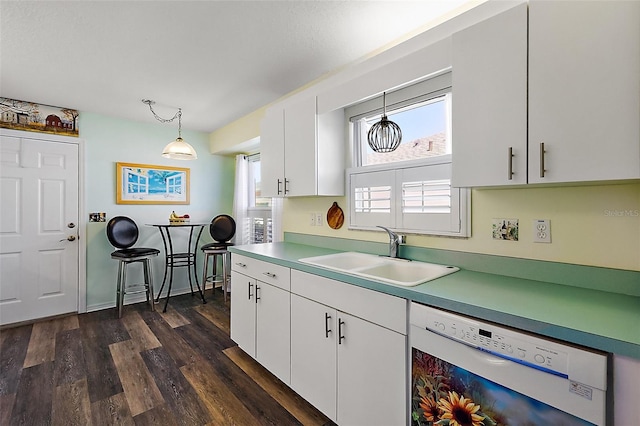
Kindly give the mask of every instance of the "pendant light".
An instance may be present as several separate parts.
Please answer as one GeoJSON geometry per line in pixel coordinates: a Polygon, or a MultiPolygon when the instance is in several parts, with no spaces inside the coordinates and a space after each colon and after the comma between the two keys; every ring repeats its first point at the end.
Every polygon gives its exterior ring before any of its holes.
{"type": "Polygon", "coordinates": [[[166,145],[162,152],[162,157],[166,158],[182,160],[192,160],[197,159],[197,154],[194,148],[181,138],[181,119],[182,113],[180,107],[177,112],[171,119],[165,119],[158,116],[153,109],[152,106],[155,102],[151,100],[142,99],[142,102],[148,105],[152,113],[157,120],[163,123],[172,122],[177,118],[178,120],[178,136],[176,140],[166,145]]]}
{"type": "Polygon", "coordinates": [[[387,119],[386,110],[386,93],[383,91],[383,114],[380,121],[374,124],[370,129],[368,133],[368,144],[374,152],[383,153],[393,152],[400,145],[402,138],[402,133],[400,127],[394,122],[387,119]]]}

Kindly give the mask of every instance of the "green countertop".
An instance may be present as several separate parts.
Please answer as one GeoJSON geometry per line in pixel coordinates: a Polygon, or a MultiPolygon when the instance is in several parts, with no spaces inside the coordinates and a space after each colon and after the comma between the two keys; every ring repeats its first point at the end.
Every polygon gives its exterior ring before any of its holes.
{"type": "Polygon", "coordinates": [[[511,277],[462,269],[450,275],[413,287],[404,287],[386,284],[332,271],[298,262],[300,258],[336,253],[341,251],[288,242],[229,247],[230,252],[244,255],[393,295],[527,331],[612,353],[640,359],[640,297],[566,285],[511,277]]]}

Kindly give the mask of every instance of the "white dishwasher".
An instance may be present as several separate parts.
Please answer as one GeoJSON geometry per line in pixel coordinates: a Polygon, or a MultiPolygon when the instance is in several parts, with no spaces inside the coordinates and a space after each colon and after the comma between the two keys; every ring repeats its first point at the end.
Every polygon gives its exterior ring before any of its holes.
{"type": "Polygon", "coordinates": [[[472,425],[508,425],[512,426],[539,425],[610,425],[607,415],[607,378],[608,358],[606,354],[543,338],[535,335],[413,302],[410,309],[411,376],[411,424],[415,425],[449,424],[472,425]]]}

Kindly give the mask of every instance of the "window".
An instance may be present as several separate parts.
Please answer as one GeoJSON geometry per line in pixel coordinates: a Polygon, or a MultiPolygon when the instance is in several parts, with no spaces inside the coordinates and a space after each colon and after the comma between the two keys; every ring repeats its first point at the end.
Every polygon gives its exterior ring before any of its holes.
{"type": "Polygon", "coordinates": [[[392,153],[375,153],[368,147],[367,134],[372,125],[380,119],[382,112],[382,96],[369,100],[346,109],[353,145],[353,167],[347,171],[349,199],[349,227],[353,229],[371,229],[379,224],[399,231],[422,234],[468,236],[470,231],[468,220],[469,190],[451,187],[452,140],[451,135],[451,73],[446,73],[387,94],[387,117],[399,125],[402,131],[402,144],[392,153]]]}
{"type": "Polygon", "coordinates": [[[181,176],[182,178],[182,173],[166,177],[166,192],[169,194],[177,194],[181,193],[183,186],[181,176]]]}
{"type": "Polygon", "coordinates": [[[126,179],[128,187],[127,192],[132,194],[135,193],[147,194],[149,189],[148,178],[147,176],[134,172],[133,170],[127,169],[126,174],[126,179]]]}
{"type": "Polygon", "coordinates": [[[269,197],[262,197],[261,192],[261,183],[260,156],[257,154],[249,156],[249,166],[248,170],[249,176],[249,203],[247,211],[248,224],[247,235],[249,240],[248,243],[255,243],[272,242],[273,238],[272,215],[272,199],[269,197]]]}

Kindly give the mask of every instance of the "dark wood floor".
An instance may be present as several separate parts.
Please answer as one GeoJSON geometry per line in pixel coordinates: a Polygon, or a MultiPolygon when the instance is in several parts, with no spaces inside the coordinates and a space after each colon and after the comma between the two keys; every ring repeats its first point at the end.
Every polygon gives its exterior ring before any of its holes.
{"type": "Polygon", "coordinates": [[[208,289],[208,303],[203,306],[196,296],[182,295],[171,299],[167,313],[163,314],[159,308],[153,313],[145,303],[125,306],[123,319],[117,319],[114,309],[56,319],[0,331],[0,425],[217,425],[321,425],[332,424],[329,420],[238,348],[229,336],[229,302],[224,304],[221,291],[217,288],[214,298],[208,289]]]}

